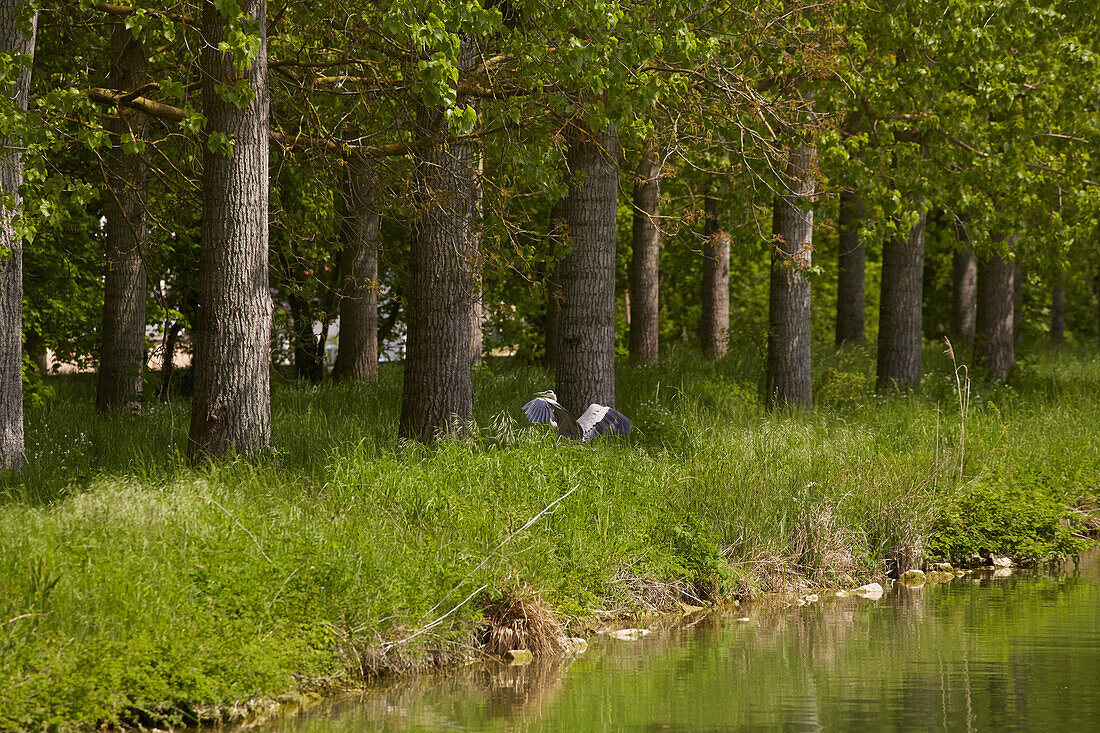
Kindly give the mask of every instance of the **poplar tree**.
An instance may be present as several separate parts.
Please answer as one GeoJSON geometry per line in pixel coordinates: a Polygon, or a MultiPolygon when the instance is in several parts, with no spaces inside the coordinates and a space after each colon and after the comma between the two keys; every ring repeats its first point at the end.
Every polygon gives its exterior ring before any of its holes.
{"type": "Polygon", "coordinates": [[[631,311],[629,341],[631,359],[643,364],[655,362],[658,356],[659,312],[660,194],[660,163],[656,143],[650,138],[643,146],[635,176],[632,219],[632,255],[630,269],[630,303],[631,311]]]}
{"type": "Polygon", "coordinates": [[[704,212],[700,336],[702,351],[707,359],[716,360],[724,357],[728,349],[730,321],[730,258],[731,236],[722,226],[719,209],[719,200],[716,190],[716,182],[712,176],[709,185],[711,189],[704,198],[704,212]]]}
{"type": "Polygon", "coordinates": [[[380,225],[377,196],[377,175],[368,161],[354,156],[348,159],[344,185],[345,212],[342,227],[342,244],[340,264],[340,341],[333,377],[342,380],[373,381],[377,379],[378,357],[377,313],[378,307],[378,241],[380,225]]]}
{"type": "MultiPolygon", "coordinates": [[[[143,260],[145,255],[147,224],[147,167],[143,153],[148,126],[148,116],[121,106],[110,122],[111,146],[105,157],[106,199],[106,265],[99,369],[97,374],[96,407],[101,411],[139,406],[142,393],[145,343],[147,281],[143,260]]],[[[149,80],[143,44],[119,21],[112,26],[108,78],[112,87],[130,93],[138,90],[149,80]]]]}
{"type": "Polygon", "coordinates": [[[199,321],[195,339],[195,371],[188,453],[194,458],[235,453],[251,457],[270,448],[270,338],[272,305],[269,283],[268,250],[268,137],[270,124],[267,82],[266,0],[248,0],[239,6],[234,2],[204,3],[202,17],[202,101],[206,124],[202,187],[202,251],[199,274],[199,321]]]}
{"type": "MultiPolygon", "coordinates": [[[[0,140],[0,472],[20,469],[24,461],[23,395],[22,382],[23,283],[23,232],[19,218],[22,201],[20,191],[23,180],[23,145],[16,136],[0,140]]],[[[38,15],[33,3],[23,0],[1,0],[0,5],[0,55],[10,67],[18,69],[11,84],[4,91],[5,103],[2,110],[10,129],[18,130],[23,122],[28,103],[38,15]]]]}
{"type": "Polygon", "coordinates": [[[816,185],[816,150],[811,144],[791,148],[787,171],[787,190],[775,197],[772,231],[773,235],[769,297],[769,318],[766,375],[766,398],[769,409],[799,408],[808,409],[813,407],[811,361],[810,286],[805,274],[812,264],[814,214],[812,208],[816,185]]]}

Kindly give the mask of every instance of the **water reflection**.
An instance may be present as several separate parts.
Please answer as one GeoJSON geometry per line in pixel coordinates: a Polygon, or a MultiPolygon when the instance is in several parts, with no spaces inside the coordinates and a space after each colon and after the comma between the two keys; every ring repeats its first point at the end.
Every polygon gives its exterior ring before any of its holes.
{"type": "Polygon", "coordinates": [[[757,610],[748,624],[716,613],[687,628],[664,629],[634,643],[595,639],[587,654],[575,660],[556,660],[523,667],[483,667],[447,677],[432,677],[355,696],[296,719],[281,720],[270,730],[323,731],[334,730],[575,731],[602,730],[704,731],[777,730],[1098,730],[1100,719],[1100,554],[1093,553],[1080,563],[1041,573],[1022,571],[996,578],[991,572],[919,588],[895,587],[878,602],[855,597],[828,599],[800,608],[757,610]]]}

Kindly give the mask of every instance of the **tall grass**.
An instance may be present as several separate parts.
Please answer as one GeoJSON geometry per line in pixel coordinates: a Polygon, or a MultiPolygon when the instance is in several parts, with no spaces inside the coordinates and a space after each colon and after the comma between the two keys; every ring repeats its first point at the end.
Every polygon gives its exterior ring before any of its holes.
{"type": "MultiPolygon", "coordinates": [[[[532,392],[553,384],[549,372],[494,359],[476,375],[476,433],[429,447],[396,443],[401,369],[384,365],[378,384],[311,388],[276,381],[273,402],[275,454],[253,464],[233,460],[192,469],[183,462],[188,404],[152,404],[137,416],[94,416],[88,379],[57,379],[54,400],[27,413],[28,471],[0,488],[0,728],[88,725],[127,719],[157,723],[164,712],[193,723],[204,708],[320,684],[378,662],[363,656],[382,642],[405,639],[484,585],[489,596],[511,587],[531,588],[568,620],[602,609],[630,609],[639,603],[636,579],[668,582],[701,598],[753,592],[803,580],[824,584],[852,584],[921,557],[986,550],[1036,556],[1079,548],[1068,505],[1100,493],[1100,356],[1086,351],[1032,352],[1009,387],[974,383],[960,479],[960,422],[954,368],[938,347],[929,346],[923,391],[908,397],[875,394],[872,356],[858,347],[819,357],[814,381],[819,404],[815,413],[790,417],[765,414],[759,405],[759,356],[747,350],[714,364],[681,350],[654,366],[619,368],[619,409],[634,420],[635,434],[586,446],[561,445],[543,427],[527,425],[519,408],[532,392]],[[499,543],[573,487],[577,490],[504,546],[499,543]]],[[[400,649],[406,661],[471,645],[484,603],[469,603],[400,649]]]]}

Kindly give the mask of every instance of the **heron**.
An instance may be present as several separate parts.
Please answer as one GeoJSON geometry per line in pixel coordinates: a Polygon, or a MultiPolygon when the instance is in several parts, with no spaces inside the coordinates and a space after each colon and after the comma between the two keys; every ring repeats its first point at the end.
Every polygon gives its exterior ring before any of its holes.
{"type": "Polygon", "coordinates": [[[610,407],[593,403],[587,409],[579,418],[574,418],[558,401],[554,391],[549,390],[542,392],[535,392],[535,398],[522,407],[530,422],[550,425],[559,436],[582,442],[587,442],[605,433],[629,435],[631,431],[631,421],[621,413],[610,407]]]}

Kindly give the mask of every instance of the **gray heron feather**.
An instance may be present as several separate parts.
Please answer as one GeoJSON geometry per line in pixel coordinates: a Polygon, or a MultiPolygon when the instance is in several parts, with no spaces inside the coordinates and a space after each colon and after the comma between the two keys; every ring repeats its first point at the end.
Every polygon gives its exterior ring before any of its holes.
{"type": "Polygon", "coordinates": [[[548,391],[540,393],[522,408],[531,423],[550,424],[558,435],[577,441],[586,442],[606,433],[629,435],[631,431],[631,421],[619,412],[610,407],[593,403],[579,418],[574,418],[557,400],[554,391],[548,391]]]}

